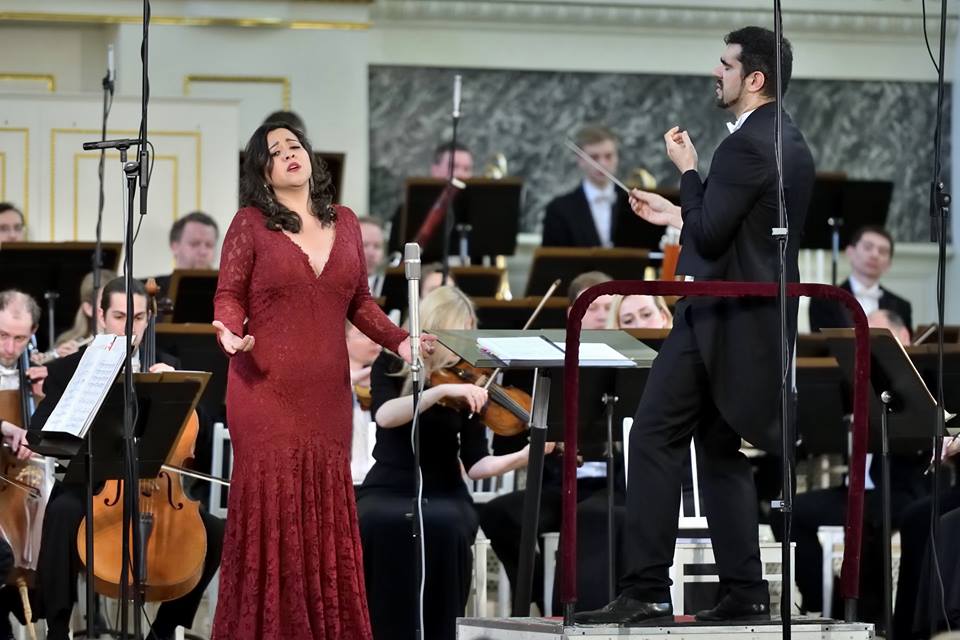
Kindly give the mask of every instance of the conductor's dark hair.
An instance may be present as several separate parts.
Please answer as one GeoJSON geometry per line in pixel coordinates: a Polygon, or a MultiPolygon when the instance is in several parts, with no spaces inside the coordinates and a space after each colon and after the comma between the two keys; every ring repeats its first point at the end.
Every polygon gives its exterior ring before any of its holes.
{"type": "Polygon", "coordinates": [[[849,246],[856,246],[865,234],[870,233],[884,237],[889,242],[890,248],[890,256],[892,259],[894,252],[894,240],[890,232],[884,227],[877,225],[864,225],[856,230],[850,238],[849,246]]]}
{"type": "Polygon", "coordinates": [[[184,229],[189,222],[199,223],[214,228],[215,235],[219,236],[219,228],[214,218],[207,214],[201,211],[194,211],[186,215],[177,219],[171,227],[169,235],[169,243],[172,244],[181,240],[184,229]]]}
{"type": "MultiPolygon", "coordinates": [[[[740,45],[742,49],[739,59],[743,68],[743,77],[755,72],[760,72],[764,75],[763,95],[770,98],[776,98],[776,38],[774,32],[766,28],[755,26],[748,26],[728,33],[724,40],[727,45],[740,45]]],[[[782,70],[782,77],[781,81],[783,94],[786,94],[792,74],[792,46],[787,38],[782,38],[781,54],[782,70]]]]}
{"type": "Polygon", "coordinates": [[[272,122],[285,122],[290,124],[302,132],[306,133],[307,130],[303,119],[296,113],[292,111],[280,110],[272,113],[264,119],[263,124],[266,124],[272,122]]]}
{"type": "MultiPolygon", "coordinates": [[[[120,276],[109,281],[103,288],[100,301],[100,307],[105,314],[110,308],[111,298],[114,293],[126,294],[126,281],[124,276],[120,276]]],[[[140,295],[146,297],[147,293],[144,285],[139,279],[133,278],[131,286],[131,290],[134,295],[140,295]]]]}
{"type": "Polygon", "coordinates": [[[22,225],[24,222],[24,214],[13,204],[9,202],[0,202],[0,214],[12,211],[19,215],[21,223],[22,225]]]}
{"type": "Polygon", "coordinates": [[[318,219],[324,227],[336,222],[337,215],[332,203],[332,180],[325,163],[314,154],[312,147],[302,130],[287,121],[272,121],[262,125],[255,130],[246,147],[241,179],[241,206],[256,207],[264,214],[267,228],[275,231],[284,230],[297,234],[301,228],[300,218],[277,200],[272,188],[266,182],[274,161],[267,142],[267,134],[278,129],[286,129],[293,133],[310,159],[311,173],[309,188],[310,213],[318,219]]]}
{"type": "Polygon", "coordinates": [[[448,140],[438,145],[434,150],[433,159],[434,164],[440,162],[444,155],[456,151],[462,151],[467,153],[471,153],[470,147],[458,141],[455,144],[452,140],[448,140]]]}

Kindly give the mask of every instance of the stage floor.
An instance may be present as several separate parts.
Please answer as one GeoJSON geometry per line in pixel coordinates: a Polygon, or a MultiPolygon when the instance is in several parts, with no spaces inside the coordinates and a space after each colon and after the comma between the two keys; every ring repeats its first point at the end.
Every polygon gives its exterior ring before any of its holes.
{"type": "MultiPolygon", "coordinates": [[[[464,618],[457,620],[457,640],[563,640],[575,638],[589,638],[596,640],[630,638],[634,640],[710,640],[715,638],[725,640],[741,639],[772,640],[781,636],[781,628],[778,620],[765,623],[730,625],[711,625],[692,622],[692,617],[679,618],[677,624],[665,626],[628,627],[606,626],[590,626],[564,627],[561,619],[531,618],[464,618]]],[[[847,623],[830,620],[797,617],[793,619],[792,636],[798,640],[870,640],[874,638],[874,628],[872,624],[860,623],[847,623]]]]}

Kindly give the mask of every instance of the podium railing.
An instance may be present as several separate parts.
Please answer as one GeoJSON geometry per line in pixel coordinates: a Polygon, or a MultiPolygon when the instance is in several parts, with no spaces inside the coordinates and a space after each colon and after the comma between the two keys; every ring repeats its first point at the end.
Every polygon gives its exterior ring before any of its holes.
{"type": "MultiPolygon", "coordinates": [[[[869,330],[865,314],[855,297],[850,293],[838,287],[820,284],[792,283],[787,285],[787,296],[792,297],[806,296],[840,302],[849,309],[853,318],[855,333],[855,366],[853,392],[853,419],[844,552],[841,574],[841,595],[848,603],[859,598],[859,584],[866,457],[868,440],[870,360],[869,330]]],[[[646,295],[708,297],[777,297],[777,283],[760,283],[713,281],[701,282],[651,281],[614,281],[594,286],[584,291],[577,299],[568,315],[564,369],[564,442],[568,451],[577,451],[577,419],[579,412],[579,348],[582,319],[589,306],[597,297],[605,295],[646,295]]],[[[576,515],[577,493],[575,456],[565,456],[563,466],[561,544],[560,549],[562,576],[560,595],[563,606],[576,602],[576,515]]]]}

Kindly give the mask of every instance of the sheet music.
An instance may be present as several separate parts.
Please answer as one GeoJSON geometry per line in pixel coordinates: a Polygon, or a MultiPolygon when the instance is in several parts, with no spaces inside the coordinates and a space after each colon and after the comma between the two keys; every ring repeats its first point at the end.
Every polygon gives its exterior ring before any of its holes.
{"type": "Polygon", "coordinates": [[[555,361],[562,365],[563,352],[552,342],[540,336],[527,337],[478,338],[477,342],[480,348],[507,363],[514,362],[534,361],[538,362],[547,361],[555,361]]]}
{"type": "MultiPolygon", "coordinates": [[[[605,343],[581,343],[579,346],[579,362],[581,366],[630,367],[636,366],[635,362],[612,347],[605,343]]],[[[556,344],[557,348],[565,353],[565,344],[556,344]]]]}
{"type": "Polygon", "coordinates": [[[111,334],[99,335],[87,348],[63,395],[44,426],[43,431],[69,434],[80,438],[84,437],[112,385],[116,379],[124,361],[125,339],[111,334]]]}

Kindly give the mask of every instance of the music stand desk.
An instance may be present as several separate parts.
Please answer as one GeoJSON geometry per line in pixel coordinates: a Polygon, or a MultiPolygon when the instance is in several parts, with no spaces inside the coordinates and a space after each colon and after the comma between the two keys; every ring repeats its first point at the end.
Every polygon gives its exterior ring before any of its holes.
{"type": "MultiPolygon", "coordinates": [[[[517,585],[514,594],[514,615],[525,616],[529,611],[539,517],[544,451],[548,426],[548,410],[551,393],[551,370],[563,369],[564,353],[558,349],[556,358],[537,362],[529,361],[513,366],[504,365],[500,360],[480,349],[476,339],[483,337],[544,337],[557,344],[565,344],[566,329],[550,330],[491,330],[433,331],[440,343],[477,368],[534,369],[533,401],[526,489],[524,503],[517,585]]],[[[603,342],[632,360],[636,366],[629,369],[650,367],[657,353],[625,332],[614,330],[582,331],[581,344],[603,342]]]]}
{"type": "Polygon", "coordinates": [[[526,288],[525,296],[536,296],[544,294],[556,279],[561,279],[560,291],[565,293],[571,281],[579,275],[589,271],[600,271],[610,276],[615,280],[643,280],[646,268],[650,262],[649,252],[645,249],[627,248],[611,248],[539,247],[535,250],[526,288]]]}
{"type": "Polygon", "coordinates": [[[178,269],[171,274],[170,279],[169,291],[165,292],[173,304],[173,310],[170,321],[177,323],[193,322],[202,323],[212,322],[214,318],[213,299],[217,288],[218,270],[192,269],[178,269]]]}

